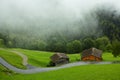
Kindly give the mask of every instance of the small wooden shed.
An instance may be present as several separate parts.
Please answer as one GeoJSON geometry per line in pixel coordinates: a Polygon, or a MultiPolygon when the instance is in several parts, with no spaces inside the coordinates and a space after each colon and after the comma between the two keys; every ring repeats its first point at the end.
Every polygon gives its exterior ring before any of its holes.
{"type": "Polygon", "coordinates": [[[69,57],[64,53],[56,53],[54,54],[50,57],[51,61],[51,65],[54,66],[62,64],[65,64],[69,62],[69,57]]]}
{"type": "Polygon", "coordinates": [[[101,61],[102,59],[102,50],[101,50],[94,48],[89,48],[91,49],[84,50],[81,55],[81,60],[86,61],[101,61]]]}

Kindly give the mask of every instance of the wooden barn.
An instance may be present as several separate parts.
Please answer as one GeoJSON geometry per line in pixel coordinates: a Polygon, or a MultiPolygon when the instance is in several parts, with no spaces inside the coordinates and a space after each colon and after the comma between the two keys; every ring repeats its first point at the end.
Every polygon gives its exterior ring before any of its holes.
{"type": "Polygon", "coordinates": [[[94,48],[89,48],[91,49],[84,50],[81,55],[81,60],[86,61],[101,61],[102,59],[102,51],[98,49],[94,48]]]}
{"type": "Polygon", "coordinates": [[[50,65],[53,66],[64,64],[68,63],[69,62],[69,58],[66,54],[62,53],[57,53],[53,54],[50,58],[51,60],[50,65]]]}

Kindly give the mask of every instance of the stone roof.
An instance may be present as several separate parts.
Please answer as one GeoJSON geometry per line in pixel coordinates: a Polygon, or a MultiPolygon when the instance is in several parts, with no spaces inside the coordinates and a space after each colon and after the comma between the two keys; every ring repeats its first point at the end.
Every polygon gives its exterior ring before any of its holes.
{"type": "Polygon", "coordinates": [[[98,57],[98,58],[102,58],[102,50],[101,50],[94,48],[89,48],[91,49],[84,50],[81,55],[81,58],[92,55],[98,57]]]}
{"type": "Polygon", "coordinates": [[[55,62],[60,59],[63,58],[61,59],[65,59],[70,58],[64,53],[57,53],[53,54],[50,58],[53,62],[55,62]]]}

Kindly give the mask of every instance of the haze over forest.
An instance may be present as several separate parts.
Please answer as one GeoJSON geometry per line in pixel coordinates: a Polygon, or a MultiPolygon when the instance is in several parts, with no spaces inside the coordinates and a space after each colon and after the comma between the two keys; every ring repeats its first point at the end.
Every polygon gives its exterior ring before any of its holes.
{"type": "Polygon", "coordinates": [[[18,34],[18,33],[22,34],[23,33],[24,35],[28,33],[31,35],[36,35],[36,36],[40,35],[47,34],[47,35],[54,32],[64,30],[68,30],[73,33],[79,30],[83,30],[96,28],[97,26],[97,21],[96,16],[91,12],[99,6],[111,6],[111,4],[117,8],[120,8],[118,0],[83,0],[43,0],[9,0],[1,0],[0,3],[0,30],[3,31],[2,29],[3,29],[14,32],[18,34]]]}
{"type": "MultiPolygon", "coordinates": [[[[106,36],[110,43],[115,39],[120,39],[119,27],[119,20],[118,20],[120,12],[120,1],[118,0],[67,0],[18,0],[0,0],[0,33],[1,37],[4,41],[5,45],[9,46],[10,47],[16,47],[32,49],[56,51],[66,52],[66,48],[62,49],[64,51],[59,50],[59,48],[60,48],[72,41],[76,40],[80,40],[82,42],[87,37],[91,38],[94,40],[100,37],[105,36],[106,36]],[[59,46],[58,50],[49,49],[52,48],[49,46],[53,46],[53,48],[57,46],[59,41],[59,46]],[[102,26],[111,26],[104,28],[100,26],[102,26]],[[112,33],[110,32],[114,32],[113,35],[108,35],[112,33]],[[43,46],[45,49],[39,47],[43,46]],[[33,46],[37,45],[37,47],[33,47],[33,46]],[[54,45],[55,42],[55,46],[54,45]]],[[[96,45],[92,45],[88,47],[92,47],[96,45]]]]}

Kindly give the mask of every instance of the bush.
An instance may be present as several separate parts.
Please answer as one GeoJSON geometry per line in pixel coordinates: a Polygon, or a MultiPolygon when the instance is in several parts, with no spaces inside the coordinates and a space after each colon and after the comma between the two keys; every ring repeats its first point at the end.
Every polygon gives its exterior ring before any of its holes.
{"type": "Polygon", "coordinates": [[[0,47],[5,47],[4,42],[4,40],[2,39],[0,39],[0,47]]]}
{"type": "Polygon", "coordinates": [[[111,43],[110,45],[110,40],[106,37],[100,37],[102,38],[97,38],[96,40],[96,44],[95,44],[97,48],[103,50],[103,51],[107,51],[108,47],[110,47],[111,43]]]}
{"type": "Polygon", "coordinates": [[[109,43],[106,47],[106,51],[108,52],[112,52],[112,45],[109,43]]]}
{"type": "Polygon", "coordinates": [[[90,38],[85,38],[83,41],[83,49],[88,49],[95,46],[94,40],[93,40],[90,38]]]}
{"type": "Polygon", "coordinates": [[[112,42],[113,49],[112,47],[113,51],[112,53],[114,57],[120,56],[120,42],[116,40],[112,42]]]}
{"type": "Polygon", "coordinates": [[[80,41],[79,40],[75,40],[73,41],[68,43],[67,46],[67,53],[77,53],[81,52],[82,48],[82,45],[80,41]]]}

